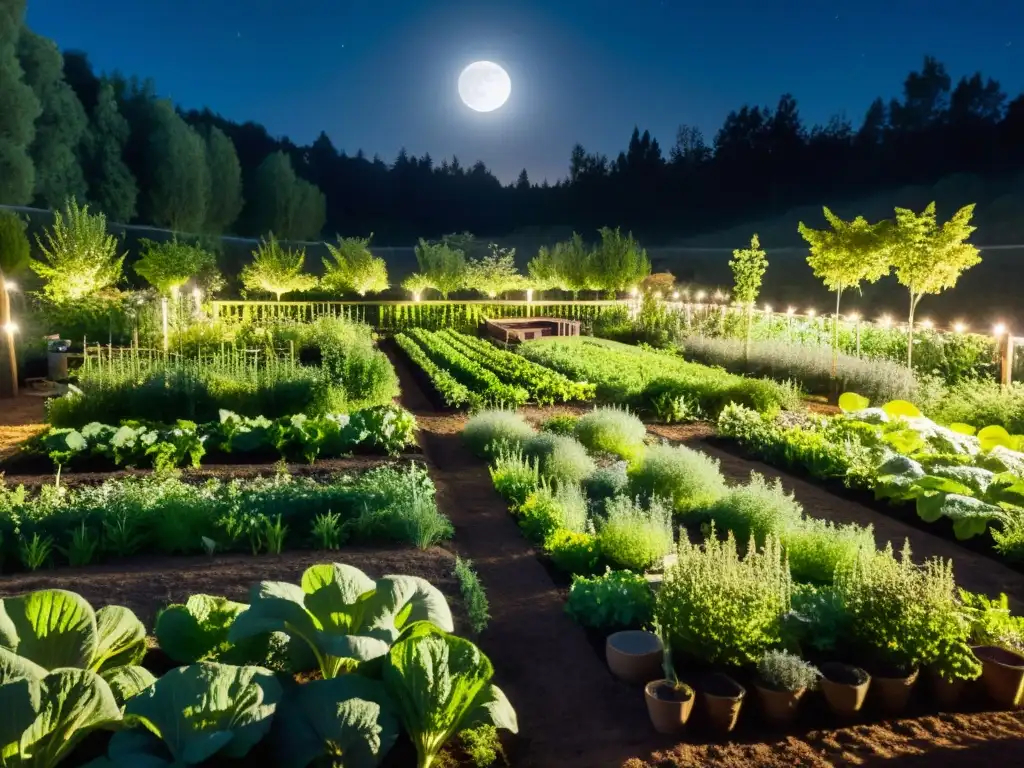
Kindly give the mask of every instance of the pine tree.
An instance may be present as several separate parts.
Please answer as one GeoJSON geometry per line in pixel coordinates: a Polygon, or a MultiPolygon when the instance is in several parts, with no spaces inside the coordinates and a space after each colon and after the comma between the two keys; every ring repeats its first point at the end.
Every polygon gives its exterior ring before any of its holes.
{"type": "Polygon", "coordinates": [[[31,87],[41,106],[42,111],[35,124],[35,137],[29,149],[35,168],[34,199],[40,207],[57,208],[68,198],[85,199],[87,186],[79,158],[79,146],[88,125],[85,110],[75,93],[65,80],[63,73],[63,56],[52,41],[23,28],[19,39],[18,52],[26,83],[31,87]]]}
{"type": "Polygon", "coordinates": [[[230,138],[219,129],[211,126],[207,129],[205,137],[207,160],[210,178],[210,196],[204,229],[207,233],[220,234],[228,231],[238,218],[244,204],[240,162],[234,144],[230,138]]]}
{"type": "Polygon", "coordinates": [[[202,230],[210,196],[210,172],[207,163],[205,141],[175,111],[169,101],[159,101],[156,112],[156,128],[150,139],[149,161],[152,172],[153,185],[149,192],[153,221],[177,232],[198,232],[202,230]]]}
{"type": "Polygon", "coordinates": [[[130,133],[128,122],[120,113],[113,85],[108,81],[103,81],[99,88],[96,105],[93,111],[89,127],[83,139],[82,152],[89,187],[88,198],[113,221],[127,223],[135,216],[138,190],[135,178],[123,159],[124,148],[130,133]]]}
{"type": "Polygon", "coordinates": [[[23,25],[26,0],[0,0],[0,204],[23,205],[31,201],[35,183],[34,165],[28,151],[35,134],[35,122],[42,108],[31,87],[24,82],[24,74],[17,55],[17,45],[23,25]]]}

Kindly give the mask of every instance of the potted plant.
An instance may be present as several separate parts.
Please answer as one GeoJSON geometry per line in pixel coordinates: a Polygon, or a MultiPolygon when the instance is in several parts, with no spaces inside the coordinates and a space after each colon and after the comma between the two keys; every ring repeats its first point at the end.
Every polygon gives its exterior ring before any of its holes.
{"type": "Polygon", "coordinates": [[[757,664],[758,677],[755,683],[767,721],[777,724],[787,724],[795,718],[800,699],[807,690],[816,688],[821,673],[815,666],[795,655],[782,651],[768,651],[757,664]]]}
{"type": "Polygon", "coordinates": [[[653,726],[659,733],[670,734],[679,732],[685,725],[692,711],[694,700],[694,690],[678,679],[673,665],[670,646],[664,635],[661,640],[664,646],[663,663],[664,679],[648,682],[645,687],[645,698],[648,711],[653,726]]]}
{"type": "Polygon", "coordinates": [[[866,698],[872,677],[864,670],[851,665],[835,662],[827,662],[820,667],[821,677],[819,682],[821,689],[831,710],[839,717],[849,718],[861,709],[866,698]]]}
{"type": "Polygon", "coordinates": [[[1010,615],[1007,595],[1002,594],[999,599],[991,600],[982,595],[973,594],[961,589],[960,596],[967,609],[970,620],[970,639],[974,646],[972,650],[982,666],[982,682],[990,698],[1001,707],[1013,709],[1024,705],[1024,618],[1010,615]]]}
{"type": "Polygon", "coordinates": [[[707,710],[708,719],[712,729],[723,732],[731,732],[735,726],[746,694],[746,689],[740,684],[724,673],[715,673],[705,678],[702,687],[702,692],[707,710]]]}

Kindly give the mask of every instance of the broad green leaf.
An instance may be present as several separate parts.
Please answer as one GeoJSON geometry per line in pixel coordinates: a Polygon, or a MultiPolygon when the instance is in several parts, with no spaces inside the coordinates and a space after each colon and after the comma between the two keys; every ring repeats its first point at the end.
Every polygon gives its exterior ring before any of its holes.
{"type": "Polygon", "coordinates": [[[920,410],[914,405],[908,401],[904,400],[893,400],[882,406],[883,411],[891,418],[917,418],[922,416],[920,410]]]}
{"type": "Polygon", "coordinates": [[[365,615],[368,622],[367,633],[393,643],[405,627],[415,622],[428,621],[446,632],[454,632],[453,620],[446,598],[438,589],[422,578],[411,576],[386,576],[377,581],[377,589],[370,598],[365,609],[365,615]]]}
{"type": "Polygon", "coordinates": [[[301,584],[302,590],[306,593],[305,606],[318,620],[325,631],[337,633],[349,633],[357,631],[363,620],[365,601],[372,595],[376,583],[358,569],[351,566],[335,563],[313,565],[303,573],[301,584]]]}
{"type": "Polygon", "coordinates": [[[348,768],[372,768],[378,765],[397,739],[398,723],[393,704],[382,683],[357,675],[347,675],[332,679],[314,681],[292,688],[287,694],[274,721],[272,735],[277,751],[276,765],[286,768],[305,768],[323,756],[348,768]]]}
{"type": "Polygon", "coordinates": [[[97,649],[90,668],[100,672],[120,666],[138,664],[146,653],[146,631],[144,626],[131,610],[122,606],[105,606],[96,613],[97,639],[97,649]]]}
{"type": "Polygon", "coordinates": [[[397,707],[403,724],[417,750],[420,766],[429,765],[447,741],[479,715],[479,708],[493,703],[501,709],[494,694],[488,691],[493,671],[490,661],[472,642],[444,632],[428,622],[418,622],[409,626],[387,656],[383,668],[383,680],[397,707]]]}
{"type": "Polygon", "coordinates": [[[30,764],[28,760],[22,760],[19,754],[21,737],[31,727],[37,716],[39,710],[41,690],[38,682],[47,674],[43,669],[38,681],[29,676],[13,678],[0,685],[0,764],[6,768],[17,768],[30,764]]]}
{"type": "Polygon", "coordinates": [[[851,392],[846,392],[839,397],[838,406],[843,412],[850,413],[862,410],[869,407],[870,401],[866,398],[858,394],[851,392]]]}
{"type": "Polygon", "coordinates": [[[5,647],[49,670],[62,667],[89,668],[94,658],[97,646],[97,632],[96,617],[87,601],[76,593],[55,589],[37,591],[0,601],[0,646],[5,647]]]}
{"type": "Polygon", "coordinates": [[[230,629],[236,617],[247,608],[245,604],[234,602],[222,597],[200,594],[189,596],[187,604],[172,604],[159,614],[154,629],[154,633],[162,650],[174,661],[185,664],[209,660],[220,660],[219,656],[232,647],[228,639],[230,629]]]}
{"type": "Polygon", "coordinates": [[[952,431],[961,434],[969,436],[975,435],[977,431],[975,427],[965,423],[955,422],[948,425],[948,428],[952,431]]]}
{"type": "MultiPolygon", "coordinates": [[[[219,753],[230,758],[243,758],[267,733],[282,693],[280,685],[270,671],[256,667],[239,667],[206,662],[172,670],[126,704],[125,719],[136,718],[151,734],[150,742],[159,739],[178,764],[197,765],[219,753]]],[[[134,751],[153,754],[136,733],[128,731],[115,734],[111,741],[110,755],[126,765],[125,755],[134,751]]]]}
{"type": "Polygon", "coordinates": [[[515,711],[503,691],[496,686],[492,684],[482,690],[474,702],[472,710],[460,726],[461,730],[482,725],[490,725],[507,730],[513,733],[518,733],[518,723],[515,711]]]}
{"type": "Polygon", "coordinates": [[[933,491],[945,493],[953,493],[967,495],[971,495],[973,489],[951,478],[932,475],[928,475],[915,481],[914,485],[925,491],[933,491]]]}
{"type": "Polygon", "coordinates": [[[907,428],[885,433],[882,438],[884,442],[888,444],[901,454],[908,455],[913,454],[921,450],[925,444],[925,440],[919,433],[912,429],[907,428]]]}
{"type": "Polygon", "coordinates": [[[1002,426],[996,425],[991,425],[983,428],[977,434],[982,450],[987,452],[992,450],[998,446],[1014,450],[1014,441],[1011,435],[1002,426]]]}
{"type": "Polygon", "coordinates": [[[917,497],[916,502],[916,509],[919,516],[922,520],[929,523],[934,523],[943,516],[943,505],[947,496],[943,493],[938,492],[932,493],[927,492],[917,497]]]}
{"type": "Polygon", "coordinates": [[[32,756],[17,763],[45,768],[56,765],[74,750],[80,741],[94,730],[107,726],[121,719],[120,710],[108,686],[99,675],[84,669],[61,668],[51,671],[41,680],[26,681],[25,685],[19,684],[18,709],[24,708],[34,711],[35,717],[20,736],[19,751],[22,756],[32,756]]]}
{"type": "Polygon", "coordinates": [[[138,665],[125,665],[111,668],[99,674],[106,681],[118,705],[123,709],[127,701],[140,693],[155,683],[157,678],[148,670],[138,665]]]}
{"type": "Polygon", "coordinates": [[[47,673],[46,669],[6,648],[0,647],[0,686],[21,679],[42,679],[47,673]]]}

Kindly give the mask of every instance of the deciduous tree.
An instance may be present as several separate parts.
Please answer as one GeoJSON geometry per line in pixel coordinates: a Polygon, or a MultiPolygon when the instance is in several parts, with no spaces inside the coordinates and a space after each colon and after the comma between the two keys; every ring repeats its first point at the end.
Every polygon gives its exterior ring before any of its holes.
{"type": "Polygon", "coordinates": [[[753,309],[759,294],[765,272],[768,266],[766,252],[761,248],[758,236],[755,232],[751,239],[749,249],[735,249],[729,265],[733,273],[733,295],[735,302],[743,308],[746,320],[745,346],[744,353],[747,357],[749,353],[753,309]]]}
{"type": "Polygon", "coordinates": [[[302,271],[305,257],[305,250],[301,248],[293,249],[283,247],[272,232],[267,239],[263,239],[253,254],[254,258],[252,262],[244,267],[241,273],[241,279],[246,291],[273,293],[278,301],[287,293],[309,291],[317,285],[317,278],[302,271]]]}
{"type": "Polygon", "coordinates": [[[948,288],[954,287],[962,272],[981,261],[980,251],[974,246],[965,242],[976,229],[971,223],[975,205],[970,204],[961,208],[946,222],[939,226],[936,215],[936,205],[932,201],[920,215],[908,209],[895,208],[895,225],[891,230],[888,240],[890,256],[899,283],[908,289],[910,302],[908,321],[908,368],[913,362],[913,337],[915,312],[920,301],[926,294],[937,294],[948,288]]]}
{"type": "Polygon", "coordinates": [[[17,55],[18,40],[23,27],[25,0],[0,0],[0,204],[24,205],[31,201],[35,184],[35,168],[28,151],[35,135],[35,122],[41,111],[40,103],[32,89],[24,80],[24,74],[17,55]]]}
{"type": "Polygon", "coordinates": [[[166,296],[192,279],[216,267],[215,255],[200,246],[180,241],[176,237],[170,241],[160,242],[144,239],[140,241],[142,256],[134,265],[134,270],[162,295],[166,296]]]}
{"type": "Polygon", "coordinates": [[[465,287],[475,290],[490,298],[494,298],[500,294],[524,287],[526,280],[517,268],[514,260],[515,250],[502,248],[492,242],[489,247],[489,253],[468,263],[466,273],[465,287]]]}
{"type": "Polygon", "coordinates": [[[201,136],[180,117],[169,101],[158,101],[156,107],[154,132],[150,138],[149,159],[152,172],[152,186],[150,190],[150,202],[153,221],[176,232],[200,233],[203,229],[210,197],[210,174],[206,154],[206,146],[201,136]]]}
{"type": "Polygon", "coordinates": [[[244,205],[241,167],[235,147],[231,139],[218,128],[211,126],[205,132],[204,136],[210,181],[210,195],[204,225],[204,232],[212,234],[220,234],[228,232],[237,219],[244,205]]]}
{"type": "Polygon", "coordinates": [[[592,256],[592,267],[593,286],[604,290],[613,298],[616,292],[635,288],[651,271],[650,261],[645,251],[633,237],[631,233],[623,235],[619,228],[613,229],[605,227],[599,230],[601,241],[592,256]]]}
{"type": "Polygon", "coordinates": [[[323,288],[341,293],[352,291],[361,296],[371,293],[377,293],[387,290],[389,286],[386,262],[381,258],[375,257],[368,247],[373,235],[368,238],[338,238],[338,245],[325,244],[333,261],[327,258],[323,259],[325,273],[321,281],[323,288]]]}
{"type": "Polygon", "coordinates": [[[415,253],[419,267],[419,274],[423,279],[422,284],[438,291],[443,299],[447,299],[449,294],[466,286],[467,266],[465,255],[461,249],[452,247],[444,242],[434,244],[421,239],[415,249],[415,253]]]}

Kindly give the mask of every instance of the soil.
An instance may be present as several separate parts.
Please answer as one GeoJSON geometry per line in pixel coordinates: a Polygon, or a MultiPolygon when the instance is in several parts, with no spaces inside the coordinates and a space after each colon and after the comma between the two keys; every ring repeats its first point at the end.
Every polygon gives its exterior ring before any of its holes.
{"type": "Polygon", "coordinates": [[[690,700],[694,695],[693,691],[689,687],[681,688],[677,688],[674,686],[666,683],[658,686],[654,689],[654,694],[657,699],[665,701],[677,702],[685,702],[690,700]]]}
{"type": "Polygon", "coordinates": [[[46,428],[45,419],[45,397],[22,393],[15,399],[0,399],[0,461],[16,453],[18,445],[46,428]]]}
{"type": "Polygon", "coordinates": [[[851,665],[836,663],[822,665],[821,670],[826,678],[831,681],[839,684],[848,685],[859,685],[865,681],[865,673],[858,668],[851,665]]]}
{"type": "Polygon", "coordinates": [[[114,604],[130,607],[148,628],[152,628],[157,613],[168,604],[183,602],[192,594],[201,593],[220,595],[239,602],[247,602],[250,587],[263,580],[298,582],[304,570],[315,563],[338,562],[355,566],[374,578],[393,573],[420,576],[439,588],[448,598],[461,634],[468,634],[457,580],[453,575],[454,555],[441,547],[423,551],[407,546],[377,547],[346,547],[336,551],[292,551],[276,555],[252,555],[139,557],[94,566],[0,576],[0,597],[49,588],[72,590],[82,595],[96,608],[114,604]]]}
{"type": "Polygon", "coordinates": [[[700,687],[703,692],[713,696],[728,698],[735,698],[743,695],[743,689],[732,679],[722,674],[715,674],[709,676],[703,680],[700,687]]]}

